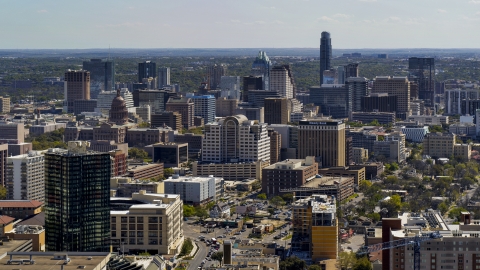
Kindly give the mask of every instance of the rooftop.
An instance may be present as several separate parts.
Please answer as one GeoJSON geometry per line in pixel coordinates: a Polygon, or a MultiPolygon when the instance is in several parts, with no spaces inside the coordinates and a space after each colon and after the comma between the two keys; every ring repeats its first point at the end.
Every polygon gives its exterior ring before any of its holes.
{"type": "Polygon", "coordinates": [[[0,208],[6,208],[4,207],[13,208],[37,208],[42,206],[43,204],[44,203],[34,200],[0,200],[0,208]]]}
{"type": "MultiPolygon", "coordinates": [[[[71,252],[67,253],[47,252],[8,252],[4,258],[0,260],[0,270],[6,269],[10,270],[14,269],[48,270],[54,269],[59,269],[62,264],[64,270],[83,269],[87,270],[100,269],[99,265],[102,263],[106,263],[110,257],[110,253],[106,252],[71,252]],[[7,263],[10,259],[10,254],[13,260],[18,260],[22,259],[26,260],[30,260],[30,255],[32,255],[32,259],[36,262],[30,266],[30,264],[14,265],[14,263],[7,265],[7,263]],[[70,261],[68,264],[64,264],[64,259],[54,259],[54,254],[67,254],[70,261]]],[[[0,251],[0,254],[5,253],[0,251]]]]}

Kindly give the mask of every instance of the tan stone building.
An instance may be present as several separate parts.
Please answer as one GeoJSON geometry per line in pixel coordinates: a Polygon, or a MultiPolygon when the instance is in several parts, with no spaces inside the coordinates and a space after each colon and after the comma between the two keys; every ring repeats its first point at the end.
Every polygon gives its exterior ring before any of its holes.
{"type": "Polygon", "coordinates": [[[360,164],[367,160],[368,160],[368,149],[356,147],[353,147],[352,150],[353,163],[360,164]]]}
{"type": "Polygon", "coordinates": [[[152,114],[151,117],[151,126],[152,128],[168,126],[175,130],[182,130],[183,127],[182,122],[182,116],[180,113],[176,112],[170,112],[166,111],[158,114],[152,114]]]}
{"type": "Polygon", "coordinates": [[[465,159],[469,159],[471,152],[471,146],[467,144],[456,144],[456,135],[451,133],[430,133],[426,135],[423,144],[424,154],[430,156],[434,158],[449,158],[452,156],[456,156],[461,157],[465,159]]]}
{"type": "Polygon", "coordinates": [[[111,236],[112,240],[124,242],[123,248],[125,252],[133,253],[148,252],[151,254],[160,254],[171,255],[179,253],[184,240],[182,227],[183,221],[183,203],[180,199],[180,195],[172,194],[149,194],[144,191],[132,194],[132,200],[144,202],[146,204],[138,204],[132,205],[127,211],[111,211],[111,236]]]}
{"type": "Polygon", "coordinates": [[[11,98],[7,97],[0,96],[0,112],[5,113],[9,113],[10,111],[10,99],[11,98]]]}
{"type": "Polygon", "coordinates": [[[182,116],[182,123],[183,127],[189,129],[195,126],[193,121],[194,115],[194,103],[191,98],[183,97],[172,97],[167,101],[166,106],[166,111],[171,111],[180,113],[182,116]]]}
{"type": "Polygon", "coordinates": [[[313,120],[301,121],[299,123],[298,138],[298,158],[304,158],[308,156],[315,156],[320,167],[328,167],[345,166],[346,141],[345,138],[345,125],[341,120],[325,119],[311,119],[313,120]]]}

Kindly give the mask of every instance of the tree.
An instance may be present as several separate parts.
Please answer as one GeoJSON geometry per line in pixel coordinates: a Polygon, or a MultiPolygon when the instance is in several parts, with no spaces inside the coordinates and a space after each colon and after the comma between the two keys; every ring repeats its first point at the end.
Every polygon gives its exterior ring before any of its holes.
{"type": "Polygon", "coordinates": [[[279,269],[286,270],[302,270],[307,269],[307,266],[305,261],[297,257],[293,256],[289,257],[285,260],[280,262],[279,269]]]}
{"type": "Polygon", "coordinates": [[[217,261],[221,264],[222,264],[223,258],[223,254],[224,256],[223,252],[219,251],[220,252],[216,252],[211,255],[211,259],[217,261]]]}
{"type": "Polygon", "coordinates": [[[262,200],[266,200],[267,198],[266,194],[265,193],[261,193],[257,195],[257,199],[262,200]]]}
{"type": "Polygon", "coordinates": [[[353,270],[372,270],[373,268],[371,263],[367,257],[365,256],[357,260],[353,267],[353,270]]]}
{"type": "Polygon", "coordinates": [[[286,193],[281,196],[284,201],[289,203],[293,202],[293,193],[286,193]]]}
{"type": "Polygon", "coordinates": [[[190,238],[186,238],[182,246],[181,251],[179,255],[179,256],[183,256],[187,255],[191,252],[193,248],[193,244],[191,239],[190,238]]]}
{"type": "Polygon", "coordinates": [[[351,269],[355,264],[357,260],[356,255],[352,252],[348,252],[344,251],[339,253],[337,264],[338,264],[338,268],[343,269],[341,270],[351,269]]]}
{"type": "Polygon", "coordinates": [[[149,128],[150,127],[150,123],[146,122],[143,122],[137,125],[139,126],[137,127],[142,128],[149,128]]]}
{"type": "Polygon", "coordinates": [[[461,212],[467,211],[467,210],[461,207],[456,207],[452,209],[451,209],[449,213],[448,214],[449,218],[455,219],[456,218],[459,222],[460,218],[461,212]]]}
{"type": "Polygon", "coordinates": [[[285,205],[285,201],[279,196],[277,196],[273,197],[270,201],[270,203],[274,205],[277,209],[280,205],[281,206],[285,205]]]}
{"type": "Polygon", "coordinates": [[[204,218],[208,217],[209,215],[208,211],[204,208],[200,206],[196,206],[198,207],[195,207],[195,215],[203,219],[204,218]]]}
{"type": "Polygon", "coordinates": [[[139,148],[133,147],[131,147],[128,151],[128,153],[129,157],[135,159],[139,159],[143,160],[148,158],[148,153],[144,150],[139,148]]]}
{"type": "Polygon", "coordinates": [[[6,198],[7,193],[7,189],[3,186],[0,186],[0,200],[5,200],[6,198]]]}
{"type": "Polygon", "coordinates": [[[183,216],[186,217],[190,217],[195,215],[195,208],[193,206],[184,204],[183,207],[183,216]]]}
{"type": "Polygon", "coordinates": [[[308,270],[322,270],[322,269],[319,265],[313,264],[314,265],[310,265],[308,268],[308,270]]]}
{"type": "Polygon", "coordinates": [[[164,171],[164,177],[166,178],[172,176],[174,174],[174,170],[171,168],[165,168],[164,171]]]}

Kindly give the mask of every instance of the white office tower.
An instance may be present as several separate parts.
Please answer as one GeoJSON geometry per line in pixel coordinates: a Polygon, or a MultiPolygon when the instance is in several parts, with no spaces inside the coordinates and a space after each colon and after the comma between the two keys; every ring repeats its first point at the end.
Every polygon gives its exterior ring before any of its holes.
{"type": "MultiPolygon", "coordinates": [[[[106,109],[110,110],[112,103],[113,99],[117,96],[117,91],[103,91],[98,94],[97,101],[97,109],[106,109]]],[[[133,97],[132,93],[126,88],[121,88],[120,93],[120,94],[123,98],[125,100],[127,109],[132,107],[134,106],[133,97]]]]}
{"type": "Polygon", "coordinates": [[[248,120],[246,116],[242,115],[237,115],[224,118],[217,122],[211,123],[205,125],[205,137],[202,143],[202,161],[207,162],[221,163],[230,162],[254,162],[261,160],[268,162],[270,161],[270,141],[267,130],[267,124],[257,122],[252,120],[248,120]]]}
{"type": "Polygon", "coordinates": [[[288,65],[284,65],[282,66],[276,66],[271,69],[270,74],[270,90],[275,91],[283,97],[290,98],[294,98],[294,88],[293,77],[291,73],[288,65]]]}
{"type": "Polygon", "coordinates": [[[158,77],[157,75],[158,88],[162,88],[168,85],[169,87],[170,83],[170,68],[168,67],[160,67],[162,68],[158,68],[158,77]]]}
{"type": "Polygon", "coordinates": [[[240,76],[222,76],[221,79],[220,83],[220,87],[222,91],[222,97],[226,97],[228,99],[240,99],[240,95],[241,91],[240,86],[241,88],[241,83],[240,76]]]}
{"type": "Polygon", "coordinates": [[[45,200],[45,182],[44,175],[45,170],[44,157],[43,152],[31,151],[27,154],[20,155],[9,157],[7,159],[7,173],[6,178],[7,200],[34,200],[44,202],[45,200]]]}

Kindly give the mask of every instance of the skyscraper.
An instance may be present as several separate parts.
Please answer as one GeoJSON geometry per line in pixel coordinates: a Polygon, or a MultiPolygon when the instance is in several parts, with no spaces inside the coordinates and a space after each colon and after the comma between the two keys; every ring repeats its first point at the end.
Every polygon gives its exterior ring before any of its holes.
{"type": "Polygon", "coordinates": [[[266,123],[271,124],[287,124],[289,121],[290,112],[288,109],[288,102],[289,102],[287,98],[265,98],[264,103],[264,118],[266,123]]]}
{"type": "Polygon", "coordinates": [[[74,105],[74,100],[90,100],[90,72],[85,70],[72,70],[68,69],[65,73],[64,86],[64,111],[68,113],[74,113],[75,110],[74,105]]]}
{"type": "Polygon", "coordinates": [[[83,70],[86,70],[90,72],[90,78],[91,98],[96,99],[98,94],[102,91],[109,91],[114,90],[115,86],[115,64],[111,61],[103,61],[100,59],[92,59],[89,61],[83,61],[83,70]]]}
{"type": "Polygon", "coordinates": [[[346,85],[342,84],[324,84],[320,87],[314,86],[310,88],[310,101],[316,105],[316,106],[320,106],[321,113],[326,116],[328,115],[339,119],[344,118],[348,118],[349,114],[352,110],[352,105],[353,95],[351,90],[346,85]]]}
{"type": "Polygon", "coordinates": [[[194,96],[193,95],[192,100],[194,104],[194,116],[199,116],[203,118],[205,123],[215,122],[216,106],[216,101],[214,96],[212,95],[203,95],[201,96],[194,96]]]}
{"type": "Polygon", "coordinates": [[[289,65],[283,65],[281,66],[276,66],[271,69],[270,74],[270,90],[275,91],[280,94],[280,96],[288,98],[294,98],[294,80],[289,65]]]}
{"type": "Polygon", "coordinates": [[[86,252],[90,251],[104,252],[109,250],[108,246],[110,235],[110,221],[109,192],[111,173],[111,163],[110,154],[87,151],[88,142],[70,141],[68,145],[68,150],[58,149],[50,149],[45,155],[45,211],[46,251],[71,251],[86,252]]]}
{"type": "Polygon", "coordinates": [[[331,68],[332,48],[330,34],[329,32],[323,32],[321,33],[320,46],[320,86],[323,82],[323,72],[326,70],[332,69],[331,68]]]}
{"type": "Polygon", "coordinates": [[[165,86],[170,85],[170,68],[168,67],[162,67],[158,69],[158,86],[159,88],[163,88],[165,86]]]}
{"type": "Polygon", "coordinates": [[[249,91],[252,90],[261,90],[262,87],[263,89],[263,78],[260,76],[246,76],[244,77],[243,78],[243,86],[242,101],[247,102],[249,101],[248,97],[249,95],[249,91]]]}
{"type": "Polygon", "coordinates": [[[346,86],[350,91],[352,95],[352,107],[351,111],[356,112],[362,111],[362,97],[369,95],[368,94],[368,82],[366,78],[362,77],[349,77],[346,82],[346,86]]]}
{"type": "Polygon", "coordinates": [[[209,66],[207,69],[208,85],[210,89],[215,90],[220,87],[221,79],[221,77],[226,75],[227,71],[227,66],[223,64],[218,65],[216,64],[212,66],[209,66]]]}
{"type": "MultiPolygon", "coordinates": [[[[252,65],[252,75],[255,76],[262,76],[263,78],[263,89],[261,90],[269,90],[270,88],[270,72],[272,64],[268,57],[264,51],[259,51],[259,53],[254,62],[252,65]]],[[[258,90],[260,89],[256,89],[254,90],[258,90]]]]}
{"type": "Polygon", "coordinates": [[[359,72],[358,65],[360,64],[356,63],[352,63],[345,65],[344,69],[345,71],[345,82],[348,78],[353,77],[359,77],[359,72]]]}
{"type": "Polygon", "coordinates": [[[420,99],[424,100],[427,106],[433,106],[434,104],[435,70],[435,65],[434,58],[425,58],[409,57],[409,81],[413,81],[417,83],[418,87],[418,95],[420,99]]]}
{"type": "Polygon", "coordinates": [[[139,63],[138,66],[138,82],[141,83],[142,83],[144,78],[151,78],[156,79],[157,77],[157,71],[156,62],[146,61],[142,63],[139,63]]]}
{"type": "Polygon", "coordinates": [[[388,95],[397,96],[397,109],[396,113],[398,118],[406,119],[406,117],[410,115],[410,83],[407,77],[399,77],[381,76],[377,76],[375,79],[373,84],[372,93],[388,93],[388,95]]]}

